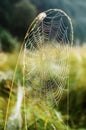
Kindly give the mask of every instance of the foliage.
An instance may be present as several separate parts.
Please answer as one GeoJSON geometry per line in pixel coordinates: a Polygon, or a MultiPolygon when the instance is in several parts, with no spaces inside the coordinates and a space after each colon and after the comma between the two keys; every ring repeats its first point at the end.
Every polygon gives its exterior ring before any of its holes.
{"type": "Polygon", "coordinates": [[[0,17],[1,15],[0,26],[1,26],[9,30],[10,30],[10,32],[16,36],[21,37],[19,38],[24,37],[26,31],[28,26],[29,25],[36,14],[36,10],[35,6],[30,3],[29,1],[25,0],[7,0],[5,1],[0,1],[0,17]]]}
{"type": "Polygon", "coordinates": [[[22,0],[24,1],[21,1],[14,5],[13,15],[12,22],[12,26],[11,24],[12,29],[16,36],[17,35],[23,37],[24,37],[25,34],[27,30],[28,26],[32,21],[33,19],[36,15],[36,10],[35,6],[31,4],[31,3],[26,0],[22,0]]]}
{"type": "MultiPolygon", "coordinates": [[[[26,87],[26,105],[27,107],[25,112],[26,112],[28,123],[28,130],[51,130],[56,128],[56,130],[65,130],[66,126],[63,124],[66,124],[67,120],[67,117],[69,117],[68,123],[69,123],[70,128],[68,128],[68,130],[72,129],[73,130],[77,130],[75,129],[82,130],[82,129],[85,130],[86,128],[86,115],[85,117],[86,111],[86,100],[85,102],[86,94],[86,79],[85,81],[86,73],[86,51],[85,53],[86,47],[78,48],[74,48],[73,46],[72,50],[70,47],[70,53],[69,51],[70,57],[69,62],[70,64],[69,83],[69,95],[70,99],[69,109],[69,115],[67,115],[67,107],[66,109],[67,103],[67,95],[64,93],[62,98],[60,102],[58,107],[53,108],[46,106],[44,101],[40,99],[39,103],[35,100],[33,99],[33,95],[31,99],[28,97],[34,93],[30,89],[29,93],[26,87]]],[[[9,91],[10,91],[10,87],[11,83],[10,82],[12,79],[12,74],[10,74],[10,68],[13,73],[15,66],[16,62],[17,54],[9,55],[3,54],[3,57],[2,56],[2,54],[0,54],[0,59],[2,59],[2,58],[6,56],[8,58],[2,63],[4,64],[0,64],[0,69],[2,70],[2,74],[0,71],[0,90],[2,90],[0,94],[0,129],[3,129],[6,109],[9,91]],[[4,76],[5,74],[5,78],[4,76]]],[[[15,85],[14,83],[12,94],[10,107],[9,114],[10,114],[12,109],[16,102],[16,96],[18,85],[18,80],[20,80],[21,82],[22,76],[22,71],[23,70],[19,69],[21,67],[19,64],[17,72],[15,76],[16,76],[17,80],[15,80],[15,85]]],[[[36,58],[36,61],[37,65],[40,61],[39,57],[38,60],[39,61],[38,63],[36,58]]],[[[22,112],[24,112],[23,105],[22,107],[22,112]]],[[[33,56],[33,61],[35,60],[35,56],[33,56]]],[[[19,59],[22,60],[22,57],[19,59]]],[[[48,49],[47,54],[49,51],[48,49]]],[[[34,71],[33,76],[35,73],[34,71]]],[[[40,80],[40,76],[39,79],[37,80],[40,80]]],[[[21,63],[20,60],[19,63],[21,63]]],[[[33,83],[34,85],[35,83],[35,82],[33,83]]],[[[22,125],[25,126],[25,124],[22,125]]],[[[47,67],[46,70],[47,72],[47,67]]],[[[10,124],[11,126],[11,121],[10,124]]],[[[32,81],[33,82],[33,78],[32,81]]]]}
{"type": "Polygon", "coordinates": [[[86,41],[85,31],[86,25],[86,19],[85,15],[86,9],[86,1],[84,0],[71,0],[73,1],[65,0],[66,1],[60,0],[49,0],[49,2],[45,0],[27,0],[7,0],[3,1],[1,0],[0,3],[0,26],[1,26],[11,31],[12,33],[13,34],[20,38],[24,37],[26,31],[28,26],[32,23],[31,22],[33,19],[37,14],[38,13],[51,8],[56,8],[61,9],[67,13],[71,18],[73,22],[74,32],[75,40],[79,39],[79,40],[83,42],[86,41]]]}
{"type": "MultiPolygon", "coordinates": [[[[86,102],[85,100],[86,96],[86,79],[85,81],[86,73],[86,50],[85,52],[86,47],[81,47],[83,48],[78,47],[76,48],[72,48],[70,52],[70,67],[69,84],[70,84],[69,89],[69,109],[70,117],[69,122],[70,126],[72,126],[76,129],[81,128],[85,128],[86,130],[86,115],[85,117],[86,109],[86,104],[85,106],[86,102]]],[[[66,114],[66,110],[64,106],[63,107],[63,102],[65,105],[67,98],[65,94],[63,98],[61,103],[60,101],[59,110],[61,110],[64,115],[66,114]]]]}
{"type": "Polygon", "coordinates": [[[10,33],[5,30],[1,29],[0,32],[0,40],[1,44],[0,42],[1,46],[0,49],[2,50],[0,51],[11,52],[15,49],[15,48],[17,45],[16,46],[17,42],[13,37],[12,37],[10,33]]]}

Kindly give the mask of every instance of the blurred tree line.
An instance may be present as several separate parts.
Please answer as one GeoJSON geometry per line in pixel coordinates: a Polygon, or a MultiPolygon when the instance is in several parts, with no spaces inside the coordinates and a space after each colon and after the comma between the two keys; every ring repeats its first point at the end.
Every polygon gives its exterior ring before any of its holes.
{"type": "Polygon", "coordinates": [[[33,19],[37,14],[37,10],[35,6],[30,1],[26,0],[0,0],[0,50],[7,52],[9,52],[13,51],[13,50],[16,46],[17,41],[14,38],[14,37],[19,40],[22,40],[23,39],[29,25],[33,19]]]}
{"type": "Polygon", "coordinates": [[[27,30],[28,25],[30,24],[32,20],[35,16],[37,12],[36,9],[36,7],[27,0],[4,0],[0,1],[0,25],[8,30],[14,35],[19,37],[23,37],[25,34],[25,33],[27,30]]]}
{"type": "MultiPolygon", "coordinates": [[[[8,33],[12,33],[11,34],[19,39],[23,39],[28,27],[32,21],[38,13],[51,8],[58,8],[64,10],[71,18],[73,23],[74,31],[75,40],[78,39],[82,42],[81,43],[86,41],[85,31],[86,27],[86,19],[85,15],[86,9],[86,0],[70,0],[72,1],[67,0],[63,1],[64,0],[48,0],[50,1],[44,0],[0,0],[0,31],[0,35],[1,35],[3,29],[7,31],[8,33]]],[[[2,43],[2,39],[0,36],[0,42],[2,43]]]]}

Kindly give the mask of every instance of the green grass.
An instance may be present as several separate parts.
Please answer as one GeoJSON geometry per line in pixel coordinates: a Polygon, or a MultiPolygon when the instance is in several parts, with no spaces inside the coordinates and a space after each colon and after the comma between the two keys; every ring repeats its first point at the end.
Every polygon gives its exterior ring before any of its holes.
{"type": "MultiPolygon", "coordinates": [[[[54,63],[58,64],[56,59],[61,59],[65,54],[66,52],[61,53],[53,48],[52,50],[50,46],[50,48],[43,49],[36,52],[32,54],[31,51],[28,55],[27,62],[27,66],[26,73],[29,73],[31,69],[32,71],[29,76],[30,76],[30,78],[29,82],[27,82],[28,85],[25,90],[26,92],[26,109],[25,111],[22,104],[22,108],[23,122],[23,126],[22,130],[24,130],[25,125],[24,118],[24,113],[26,113],[27,122],[28,130],[54,130],[52,129],[61,130],[66,130],[67,128],[67,121],[69,125],[69,129],[75,130],[79,129],[80,130],[85,130],[86,128],[86,100],[85,102],[86,94],[86,51],[86,47],[78,48],[72,47],[74,48],[69,49],[69,58],[68,62],[70,67],[69,78],[69,116],[67,113],[67,93],[63,93],[62,99],[61,99],[59,104],[58,107],[51,107],[47,106],[43,96],[39,99],[39,93],[38,96],[39,102],[36,101],[34,96],[35,92],[31,87],[32,86],[37,86],[36,90],[37,89],[43,84],[40,82],[45,83],[50,80],[50,81],[54,82],[53,79],[56,78],[57,83],[59,79],[56,77],[57,73],[56,74],[56,69],[51,67],[52,63],[54,63]],[[43,51],[45,55],[46,53],[46,58],[44,55],[43,57],[43,51]],[[27,88],[29,85],[29,91],[27,88]],[[32,69],[34,68],[34,72],[32,69]],[[44,72],[46,72],[46,76],[45,74],[44,72]]],[[[0,55],[0,107],[0,130],[3,130],[5,118],[6,110],[7,103],[13,75],[18,55],[16,53],[12,54],[8,54],[2,53],[0,55]]],[[[16,102],[16,98],[18,85],[18,80],[22,85],[22,64],[21,66],[22,61],[22,57],[21,56],[18,66],[17,71],[15,77],[12,94],[11,99],[8,116],[10,115],[16,102]]],[[[61,73],[58,69],[58,73],[60,74],[60,78],[62,74],[63,75],[65,76],[65,72],[61,73]]],[[[62,66],[64,62],[62,62],[61,66],[62,66]]]]}

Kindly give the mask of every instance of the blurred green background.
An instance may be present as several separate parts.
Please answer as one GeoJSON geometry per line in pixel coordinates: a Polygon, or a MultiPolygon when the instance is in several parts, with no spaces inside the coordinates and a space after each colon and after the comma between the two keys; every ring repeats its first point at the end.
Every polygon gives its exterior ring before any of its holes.
{"type": "MultiPolygon", "coordinates": [[[[6,111],[7,103],[9,95],[12,79],[19,51],[21,45],[27,30],[29,26],[36,16],[41,12],[51,8],[56,8],[61,9],[67,13],[70,17],[72,20],[74,31],[74,46],[68,50],[71,58],[70,58],[69,62],[70,66],[69,80],[70,86],[69,84],[70,89],[69,94],[69,115],[67,115],[67,95],[64,94],[62,99],[60,103],[59,104],[58,108],[52,108],[52,109],[47,106],[38,104],[32,100],[28,102],[27,106],[28,124],[28,130],[65,130],[67,129],[66,124],[68,121],[68,130],[86,130],[86,0],[33,0],[0,0],[0,130],[4,130],[4,124],[6,111]]],[[[20,61],[17,68],[17,72],[15,76],[14,87],[12,94],[13,94],[11,102],[11,107],[10,109],[15,105],[17,89],[18,87],[18,81],[22,82],[22,72],[21,61],[22,57],[18,60],[20,61]]],[[[9,115],[11,112],[11,110],[9,110],[9,115]]],[[[18,128],[14,129],[18,130],[18,128]]],[[[24,130],[24,128],[21,129],[24,130]]]]}
{"type": "Polygon", "coordinates": [[[3,40],[4,34],[6,37],[10,37],[7,35],[11,35],[9,34],[13,35],[11,36],[19,40],[22,40],[24,37],[27,30],[27,29],[33,20],[37,15],[38,13],[46,10],[52,8],[56,8],[61,9],[67,13],[70,17],[72,19],[74,30],[74,42],[75,40],[77,44],[84,44],[82,43],[86,41],[86,34],[85,36],[86,30],[86,0],[63,0],[48,0],[50,1],[43,0],[39,1],[41,0],[2,0],[4,1],[0,1],[0,38],[1,44],[5,42],[3,40]],[[5,31],[7,32],[4,32],[5,31]]]}

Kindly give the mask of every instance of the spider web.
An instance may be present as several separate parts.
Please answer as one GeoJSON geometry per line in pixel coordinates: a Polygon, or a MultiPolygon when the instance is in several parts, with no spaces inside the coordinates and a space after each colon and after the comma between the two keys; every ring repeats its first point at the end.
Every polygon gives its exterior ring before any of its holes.
{"type": "Polygon", "coordinates": [[[24,66],[24,83],[27,88],[31,88],[33,92],[33,93],[31,96],[29,93],[28,97],[31,98],[35,98],[33,99],[38,101],[40,99],[44,100],[49,105],[58,105],[59,102],[64,92],[67,91],[67,85],[69,69],[68,60],[68,50],[69,46],[73,43],[73,30],[71,20],[67,15],[67,14],[62,11],[63,10],[55,9],[50,9],[50,10],[40,13],[35,19],[28,30],[25,38],[24,53],[24,60],[23,58],[24,66]]]}
{"type": "MultiPolygon", "coordinates": [[[[24,47],[23,66],[23,74],[24,100],[24,111],[26,107],[26,103],[25,96],[27,96],[30,100],[30,98],[34,98],[34,100],[38,102],[43,101],[47,103],[48,105],[53,106],[58,105],[59,102],[62,97],[63,93],[69,89],[65,86],[67,86],[69,69],[68,60],[68,50],[69,46],[73,43],[73,30],[71,20],[66,13],[58,9],[50,9],[50,10],[40,13],[35,19],[32,23],[27,32],[24,41],[24,47]],[[25,87],[27,87],[27,93],[25,93],[25,87]],[[33,92],[31,94],[29,90],[33,92]]],[[[14,73],[10,92],[9,97],[6,114],[5,121],[4,130],[6,130],[7,126],[8,125],[9,125],[8,115],[12,91],[13,86],[16,72],[18,64],[18,60],[19,60],[22,49],[22,47],[21,47],[14,73]]],[[[25,113],[25,129],[27,130],[27,126],[26,115],[25,113]]]]}

